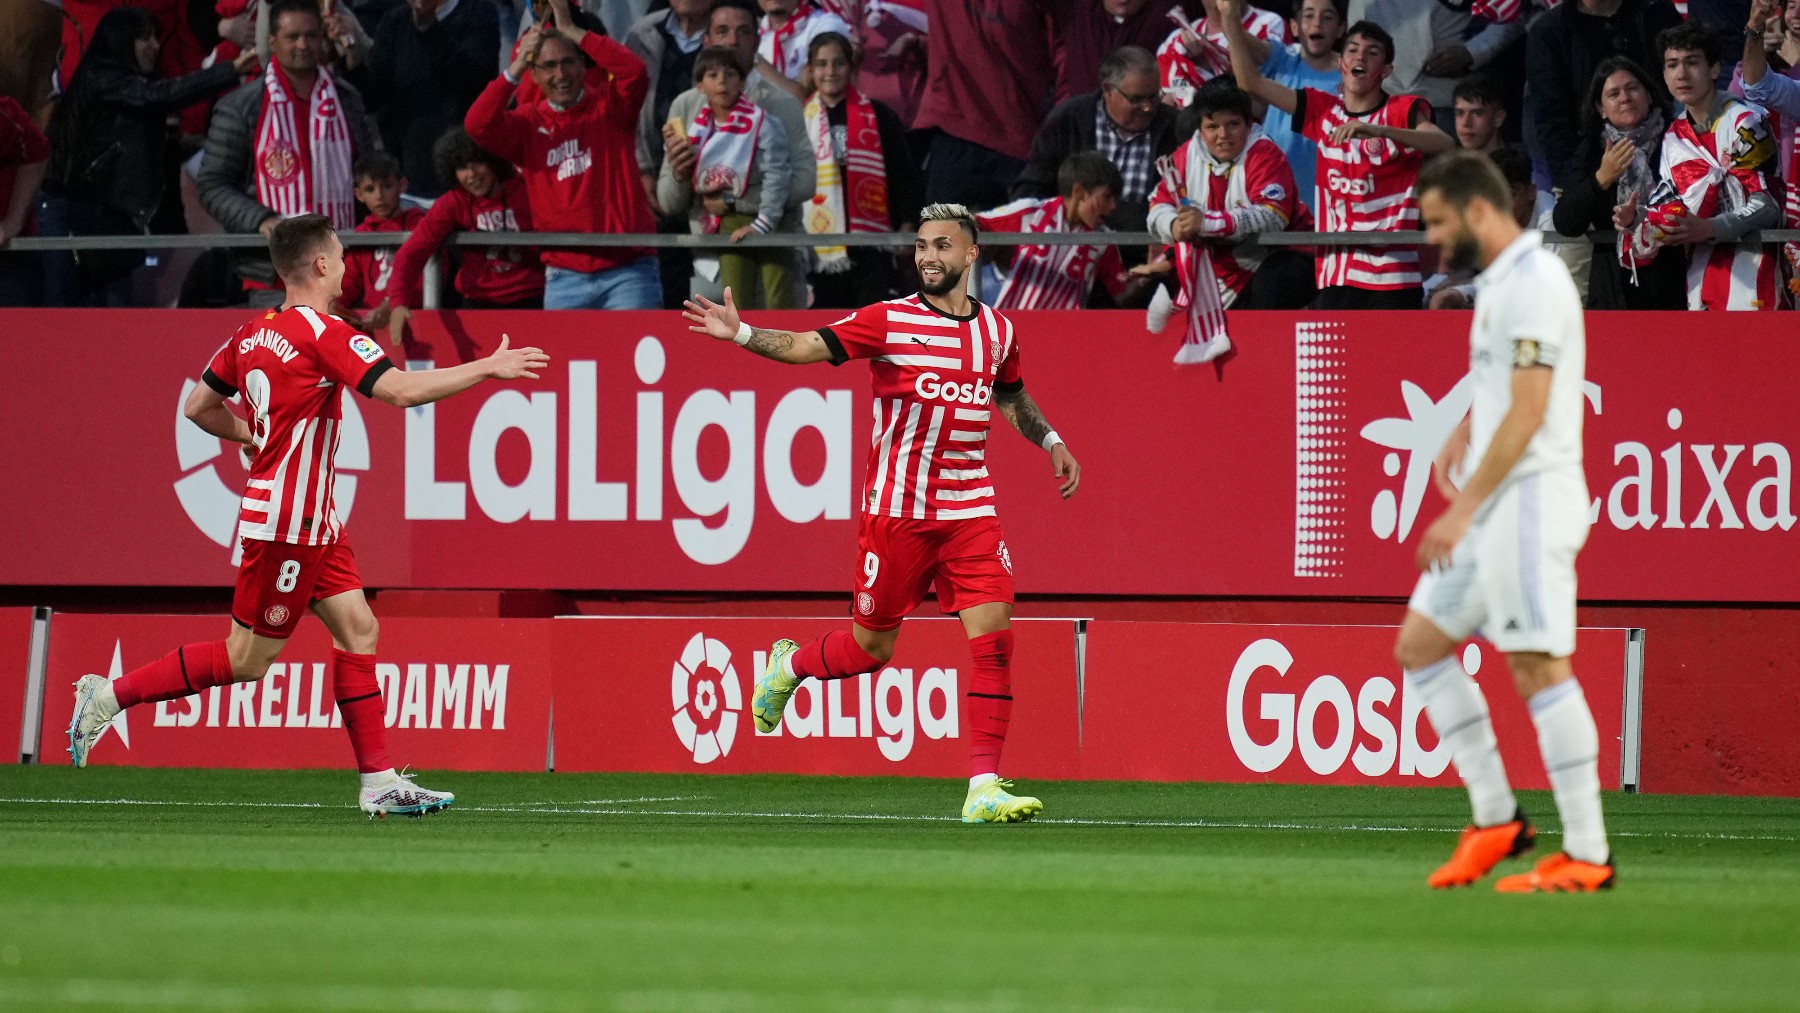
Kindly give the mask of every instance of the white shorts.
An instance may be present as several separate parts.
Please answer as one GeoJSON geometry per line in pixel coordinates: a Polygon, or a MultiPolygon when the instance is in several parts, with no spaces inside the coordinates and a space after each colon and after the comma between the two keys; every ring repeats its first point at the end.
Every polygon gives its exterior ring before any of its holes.
{"type": "Polygon", "coordinates": [[[1588,534],[1589,497],[1581,471],[1557,471],[1523,476],[1508,483],[1489,503],[1454,550],[1450,566],[1421,575],[1409,602],[1409,609],[1423,615],[1451,639],[1460,641],[1478,633],[1504,652],[1540,652],[1563,658],[1574,652],[1576,615],[1575,559],[1588,534]]]}

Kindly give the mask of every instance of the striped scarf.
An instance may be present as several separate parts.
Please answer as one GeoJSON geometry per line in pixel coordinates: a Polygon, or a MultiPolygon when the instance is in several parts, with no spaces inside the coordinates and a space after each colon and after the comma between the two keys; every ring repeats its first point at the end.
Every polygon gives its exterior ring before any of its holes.
{"type": "MultiPolygon", "coordinates": [[[[885,162],[874,105],[852,88],[843,99],[846,116],[846,136],[841,168],[834,146],[828,112],[815,91],[805,107],[805,120],[816,163],[816,189],[804,220],[808,233],[891,232],[885,162]]],[[[834,246],[814,248],[823,274],[845,273],[852,267],[846,247],[834,246]]]]}
{"type": "MultiPolygon", "coordinates": [[[[1185,311],[1185,328],[1182,342],[1173,359],[1176,365],[1198,364],[1216,360],[1232,350],[1221,288],[1208,244],[1201,242],[1181,242],[1174,245],[1175,274],[1180,290],[1175,306],[1185,311]]],[[[1209,156],[1197,134],[1181,153],[1157,159],[1157,168],[1170,192],[1181,196],[1183,206],[1204,206],[1209,156]],[[1196,181],[1200,200],[1183,184],[1190,179],[1196,181]]],[[[1233,182],[1234,191],[1242,191],[1242,173],[1240,169],[1233,182]]]]}
{"type": "Polygon", "coordinates": [[[301,144],[291,88],[277,64],[271,62],[264,74],[265,89],[254,152],[258,201],[283,217],[314,213],[326,216],[336,229],[349,229],[355,225],[352,171],[353,149],[352,136],[331,74],[321,67],[310,96],[307,143],[301,144]]]}
{"type": "MultiPolygon", "coordinates": [[[[741,95],[723,122],[716,121],[710,105],[703,106],[689,132],[689,140],[694,145],[697,162],[694,172],[693,190],[700,195],[727,193],[734,198],[741,198],[747,190],[755,159],[758,136],[766,114],[745,96],[741,95]]],[[[707,233],[718,233],[719,219],[703,212],[702,219],[707,233]]]]}

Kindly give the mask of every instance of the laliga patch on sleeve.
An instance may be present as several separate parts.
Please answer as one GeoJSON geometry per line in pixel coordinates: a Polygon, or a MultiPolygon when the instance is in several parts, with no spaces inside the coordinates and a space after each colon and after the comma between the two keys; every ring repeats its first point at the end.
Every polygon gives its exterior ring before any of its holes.
{"type": "Polygon", "coordinates": [[[1516,368],[1555,367],[1558,352],[1554,346],[1546,346],[1532,339],[1515,340],[1513,360],[1516,368]]]}
{"type": "Polygon", "coordinates": [[[1269,183],[1261,191],[1260,196],[1268,200],[1278,202],[1284,200],[1287,195],[1284,187],[1278,183],[1269,183]]]}
{"type": "Polygon", "coordinates": [[[369,336],[358,334],[351,338],[349,347],[353,353],[366,363],[373,363],[385,357],[385,353],[369,336]]]}

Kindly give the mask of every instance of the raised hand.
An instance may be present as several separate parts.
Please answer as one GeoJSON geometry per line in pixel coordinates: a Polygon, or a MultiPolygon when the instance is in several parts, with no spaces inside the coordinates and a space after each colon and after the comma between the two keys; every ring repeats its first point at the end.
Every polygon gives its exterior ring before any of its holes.
{"type": "Polygon", "coordinates": [[[719,340],[735,340],[741,321],[730,287],[723,290],[723,304],[715,303],[703,296],[697,295],[684,302],[683,317],[689,321],[691,332],[704,334],[719,340]]]}
{"type": "Polygon", "coordinates": [[[489,375],[497,379],[540,379],[538,370],[547,367],[551,358],[537,347],[511,348],[509,335],[503,334],[500,345],[488,359],[490,366],[489,375]]]}

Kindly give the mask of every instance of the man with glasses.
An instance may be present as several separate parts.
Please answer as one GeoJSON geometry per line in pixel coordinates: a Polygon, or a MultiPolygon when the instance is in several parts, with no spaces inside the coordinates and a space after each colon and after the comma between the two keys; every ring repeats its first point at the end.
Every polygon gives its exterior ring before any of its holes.
{"type": "MultiPolygon", "coordinates": [[[[1111,51],[1101,64],[1101,91],[1073,97],[1055,108],[1033,140],[1030,160],[1013,188],[1013,198],[1058,196],[1057,170],[1069,156],[1085,151],[1098,151],[1118,168],[1123,182],[1115,213],[1107,224],[1124,232],[1145,232],[1149,198],[1156,182],[1155,160],[1173,152],[1178,146],[1175,130],[1176,111],[1162,103],[1158,66],[1152,53],[1140,47],[1128,46],[1111,51]]],[[[1124,251],[1138,254],[1134,263],[1142,263],[1142,251],[1124,251]]]]}

